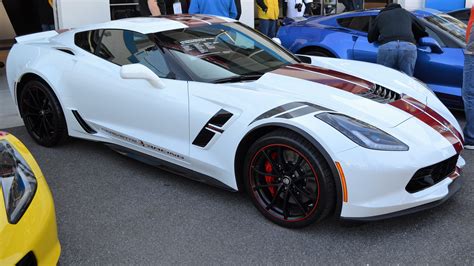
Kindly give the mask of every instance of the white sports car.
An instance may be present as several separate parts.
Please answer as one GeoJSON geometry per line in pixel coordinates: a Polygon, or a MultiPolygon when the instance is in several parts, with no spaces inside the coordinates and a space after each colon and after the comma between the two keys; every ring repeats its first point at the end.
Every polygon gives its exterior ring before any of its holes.
{"type": "Polygon", "coordinates": [[[286,227],[303,227],[333,214],[344,219],[355,220],[376,220],[419,211],[442,203],[459,189],[458,175],[465,163],[460,154],[463,147],[463,136],[456,120],[440,101],[421,83],[399,72],[369,63],[314,57],[296,57],[271,40],[238,22],[220,17],[180,15],[151,18],[137,18],[114,21],[75,29],[59,33],[54,31],[19,37],[8,57],[7,66],[8,84],[29,133],[36,142],[45,146],[54,146],[69,136],[106,143],[119,152],[192,178],[234,191],[245,188],[258,210],[271,221],[286,227]]]}

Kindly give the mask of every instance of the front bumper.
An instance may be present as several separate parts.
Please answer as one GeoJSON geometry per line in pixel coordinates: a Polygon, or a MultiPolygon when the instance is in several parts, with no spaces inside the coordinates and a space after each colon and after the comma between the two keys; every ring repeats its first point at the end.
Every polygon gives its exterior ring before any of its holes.
{"type": "Polygon", "coordinates": [[[7,135],[7,140],[20,152],[31,168],[34,173],[37,180],[37,190],[29,206],[24,214],[17,224],[10,224],[7,218],[2,190],[0,188],[0,265],[14,265],[26,258],[30,261],[32,253],[37,265],[56,265],[60,255],[60,244],[58,239],[55,210],[52,195],[40,169],[35,160],[23,144],[11,135],[7,135]]]}
{"type": "Polygon", "coordinates": [[[461,189],[463,181],[460,176],[453,180],[453,181],[448,187],[449,191],[447,195],[443,198],[439,200],[422,205],[403,210],[381,215],[372,216],[368,217],[341,217],[341,220],[345,221],[366,222],[376,221],[393,218],[397,217],[411,214],[419,212],[433,208],[443,204],[459,191],[461,189]]]}
{"type": "MultiPolygon", "coordinates": [[[[461,180],[458,174],[447,176],[436,183],[417,192],[407,192],[407,185],[418,170],[431,165],[436,164],[454,156],[454,151],[451,147],[444,149],[418,149],[414,148],[408,152],[388,152],[372,151],[361,148],[356,148],[337,154],[335,161],[339,162],[344,170],[347,192],[347,200],[342,205],[340,216],[341,220],[371,221],[383,219],[423,210],[441,204],[459,190],[461,180]]],[[[459,157],[456,164],[459,174],[465,164],[464,158],[459,157]]]]}

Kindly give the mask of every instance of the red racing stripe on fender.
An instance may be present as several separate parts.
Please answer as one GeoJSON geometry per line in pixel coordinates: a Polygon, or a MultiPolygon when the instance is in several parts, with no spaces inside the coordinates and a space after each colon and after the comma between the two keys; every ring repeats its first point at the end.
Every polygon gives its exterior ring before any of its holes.
{"type": "Polygon", "coordinates": [[[409,102],[415,105],[434,118],[440,122],[446,127],[460,140],[464,143],[464,139],[461,133],[447,120],[442,116],[428,106],[421,103],[415,99],[411,97],[405,97],[404,100],[409,102]]]}
{"type": "Polygon", "coordinates": [[[291,66],[286,66],[273,71],[271,73],[292,77],[318,83],[349,92],[356,94],[367,92],[369,88],[362,86],[358,83],[354,82],[334,76],[326,74],[321,73],[307,69],[300,68],[296,65],[289,65],[291,66]]]}
{"type": "Polygon", "coordinates": [[[185,24],[186,26],[191,27],[210,25],[215,24],[225,23],[226,21],[222,19],[216,17],[200,15],[180,14],[182,15],[172,15],[160,16],[167,19],[168,19],[185,24]]]}
{"type": "MultiPolygon", "coordinates": [[[[413,98],[409,97],[405,97],[400,100],[395,101],[389,104],[412,115],[424,123],[432,128],[436,131],[452,144],[457,153],[460,153],[463,149],[462,139],[459,139],[456,134],[451,131],[450,127],[453,127],[452,125],[448,126],[444,124],[430,114],[430,112],[436,113],[438,117],[442,117],[430,108],[413,98]],[[427,112],[427,108],[431,111],[427,112]]],[[[449,122],[444,119],[447,123],[449,122]]]]}

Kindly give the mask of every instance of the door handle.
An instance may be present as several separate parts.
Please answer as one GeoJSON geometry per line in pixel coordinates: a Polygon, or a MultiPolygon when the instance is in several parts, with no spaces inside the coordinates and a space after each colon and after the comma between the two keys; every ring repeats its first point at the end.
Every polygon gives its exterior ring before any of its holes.
{"type": "Polygon", "coordinates": [[[354,36],[353,34],[352,38],[355,43],[357,41],[359,37],[358,36],[354,36]]]}

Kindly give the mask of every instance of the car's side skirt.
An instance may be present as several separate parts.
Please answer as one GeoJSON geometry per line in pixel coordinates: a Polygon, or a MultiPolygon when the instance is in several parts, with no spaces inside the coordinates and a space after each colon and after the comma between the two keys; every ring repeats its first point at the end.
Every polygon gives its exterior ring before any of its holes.
{"type": "Polygon", "coordinates": [[[236,190],[229,186],[212,177],[192,170],[172,163],[128,148],[119,145],[108,143],[104,143],[109,147],[119,153],[142,162],[159,168],[172,173],[183,176],[196,181],[204,183],[227,190],[234,192],[236,192],[236,190]]]}

